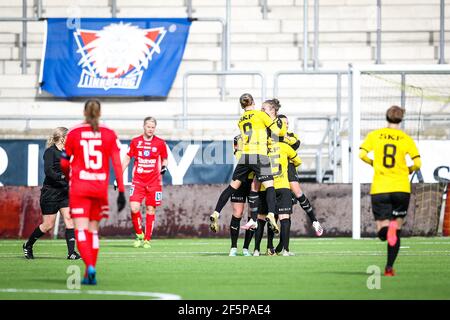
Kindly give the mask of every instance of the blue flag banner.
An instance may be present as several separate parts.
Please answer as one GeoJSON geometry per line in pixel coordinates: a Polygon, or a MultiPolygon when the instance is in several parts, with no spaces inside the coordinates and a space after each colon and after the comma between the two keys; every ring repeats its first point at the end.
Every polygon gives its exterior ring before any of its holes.
{"type": "Polygon", "coordinates": [[[191,23],[188,19],[180,18],[161,19],[125,18],[88,18],[75,20],[68,18],[48,18],[47,23],[47,30],[44,59],[40,82],[42,89],[58,97],[126,96],[166,97],[170,90],[183,56],[191,23]]]}

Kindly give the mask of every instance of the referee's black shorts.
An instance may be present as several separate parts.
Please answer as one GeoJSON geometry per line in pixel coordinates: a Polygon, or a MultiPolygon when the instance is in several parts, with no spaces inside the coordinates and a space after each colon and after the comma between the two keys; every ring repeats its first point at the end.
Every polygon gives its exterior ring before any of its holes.
{"type": "Polygon", "coordinates": [[[404,192],[393,192],[391,193],[387,193],[375,194],[371,195],[372,208],[375,220],[392,220],[396,218],[403,218],[407,215],[407,211],[409,206],[410,197],[410,193],[404,192]]]}
{"type": "Polygon", "coordinates": [[[43,215],[55,214],[62,208],[69,207],[69,203],[68,190],[67,188],[55,188],[47,186],[43,186],[41,190],[40,200],[40,204],[41,210],[43,215]]]}
{"type": "Polygon", "coordinates": [[[242,182],[246,180],[250,172],[254,172],[256,177],[259,182],[263,182],[273,180],[271,163],[270,159],[267,155],[251,154],[242,154],[236,167],[233,174],[232,180],[238,180],[242,182]]]}

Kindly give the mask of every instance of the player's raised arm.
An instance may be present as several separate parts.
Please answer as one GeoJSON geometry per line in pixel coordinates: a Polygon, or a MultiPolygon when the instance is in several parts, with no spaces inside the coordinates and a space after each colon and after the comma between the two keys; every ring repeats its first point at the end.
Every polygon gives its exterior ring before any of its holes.
{"type": "Polygon", "coordinates": [[[266,127],[270,129],[273,134],[279,136],[283,136],[286,134],[287,130],[286,124],[280,119],[278,118],[272,119],[268,114],[264,112],[261,112],[257,114],[263,122],[266,127]]]}
{"type": "Polygon", "coordinates": [[[284,141],[291,146],[293,150],[297,150],[300,146],[301,142],[297,135],[293,133],[287,133],[284,137],[284,141]]]}

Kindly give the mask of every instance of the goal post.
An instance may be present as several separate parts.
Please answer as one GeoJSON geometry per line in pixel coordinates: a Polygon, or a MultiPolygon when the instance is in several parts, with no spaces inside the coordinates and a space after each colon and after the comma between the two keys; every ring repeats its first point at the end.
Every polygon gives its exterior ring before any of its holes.
{"type": "MultiPolygon", "coordinates": [[[[418,107],[412,113],[418,126],[420,125],[423,100],[429,98],[439,100],[440,95],[447,100],[445,105],[449,103],[450,90],[443,92],[439,92],[424,84],[427,80],[421,79],[409,82],[405,79],[407,75],[443,75],[448,78],[446,91],[450,86],[450,65],[355,65],[349,64],[349,96],[348,100],[349,106],[348,113],[349,123],[349,180],[352,184],[352,239],[361,239],[361,173],[359,169],[359,146],[366,133],[362,134],[362,128],[366,131],[377,129],[370,125],[362,124],[362,116],[364,112],[370,113],[377,122],[378,129],[385,120],[384,113],[390,105],[385,104],[396,104],[406,108],[407,114],[410,109],[407,100],[407,92],[411,93],[410,104],[417,103],[418,107]],[[380,92],[369,91],[370,84],[364,88],[364,82],[368,75],[381,83],[388,89],[380,92]],[[392,95],[384,100],[377,96],[392,95]],[[370,96],[370,104],[368,99],[363,102],[365,96],[370,96]],[[426,90],[430,90],[431,94],[427,95],[426,90]],[[415,93],[414,91],[420,92],[420,94],[415,93]]],[[[443,82],[442,78],[436,81],[443,82]]]]}

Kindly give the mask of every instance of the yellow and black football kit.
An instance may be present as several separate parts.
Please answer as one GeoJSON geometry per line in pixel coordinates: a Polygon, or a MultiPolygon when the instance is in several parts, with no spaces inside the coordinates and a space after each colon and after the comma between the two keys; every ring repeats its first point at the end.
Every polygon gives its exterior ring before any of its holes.
{"type": "Polygon", "coordinates": [[[415,143],[412,138],[400,129],[386,128],[370,131],[360,148],[360,158],[367,163],[372,165],[374,169],[373,181],[371,186],[372,204],[373,209],[376,220],[382,220],[405,216],[408,208],[411,189],[409,178],[410,173],[420,168],[421,164],[420,155],[415,143]],[[414,162],[413,166],[408,167],[406,161],[406,155],[409,155],[414,162]],[[373,160],[368,157],[368,152],[373,152],[373,160]]]}
{"type": "MultiPolygon", "coordinates": [[[[248,197],[251,190],[251,185],[255,175],[254,172],[250,172],[247,176],[247,180],[246,178],[243,182],[242,180],[241,186],[232,194],[230,201],[236,203],[246,203],[248,197]]],[[[238,135],[234,137],[234,154],[236,159],[239,160],[241,156],[242,148],[242,135],[238,135]]]]}
{"type": "Polygon", "coordinates": [[[301,142],[299,138],[295,133],[291,132],[287,132],[285,136],[283,137],[283,141],[289,145],[296,151],[300,146],[301,142]]]}
{"type": "MultiPolygon", "coordinates": [[[[288,177],[288,166],[290,162],[294,165],[294,169],[301,164],[301,159],[293,149],[286,142],[277,142],[272,144],[269,153],[272,165],[272,172],[274,179],[274,186],[276,194],[276,214],[292,214],[292,194],[290,189],[290,185],[288,177]]],[[[265,198],[264,186],[261,186],[260,193],[260,208],[259,213],[263,214],[267,214],[267,208],[265,198]]]]}
{"type": "Polygon", "coordinates": [[[244,181],[251,171],[255,172],[256,178],[261,182],[272,180],[270,161],[268,155],[268,139],[269,129],[271,134],[279,136],[285,135],[286,131],[286,126],[284,122],[277,118],[273,120],[265,112],[258,110],[251,110],[245,112],[240,119],[238,125],[241,132],[242,142],[242,149],[240,158],[233,174],[233,180],[244,181]]]}
{"type": "MultiPolygon", "coordinates": [[[[294,133],[292,133],[288,132],[283,138],[283,142],[287,143],[295,152],[299,148],[301,143],[299,137],[294,133]]],[[[288,176],[289,182],[299,182],[299,178],[297,173],[296,166],[295,167],[291,160],[288,165],[288,176]]]]}

